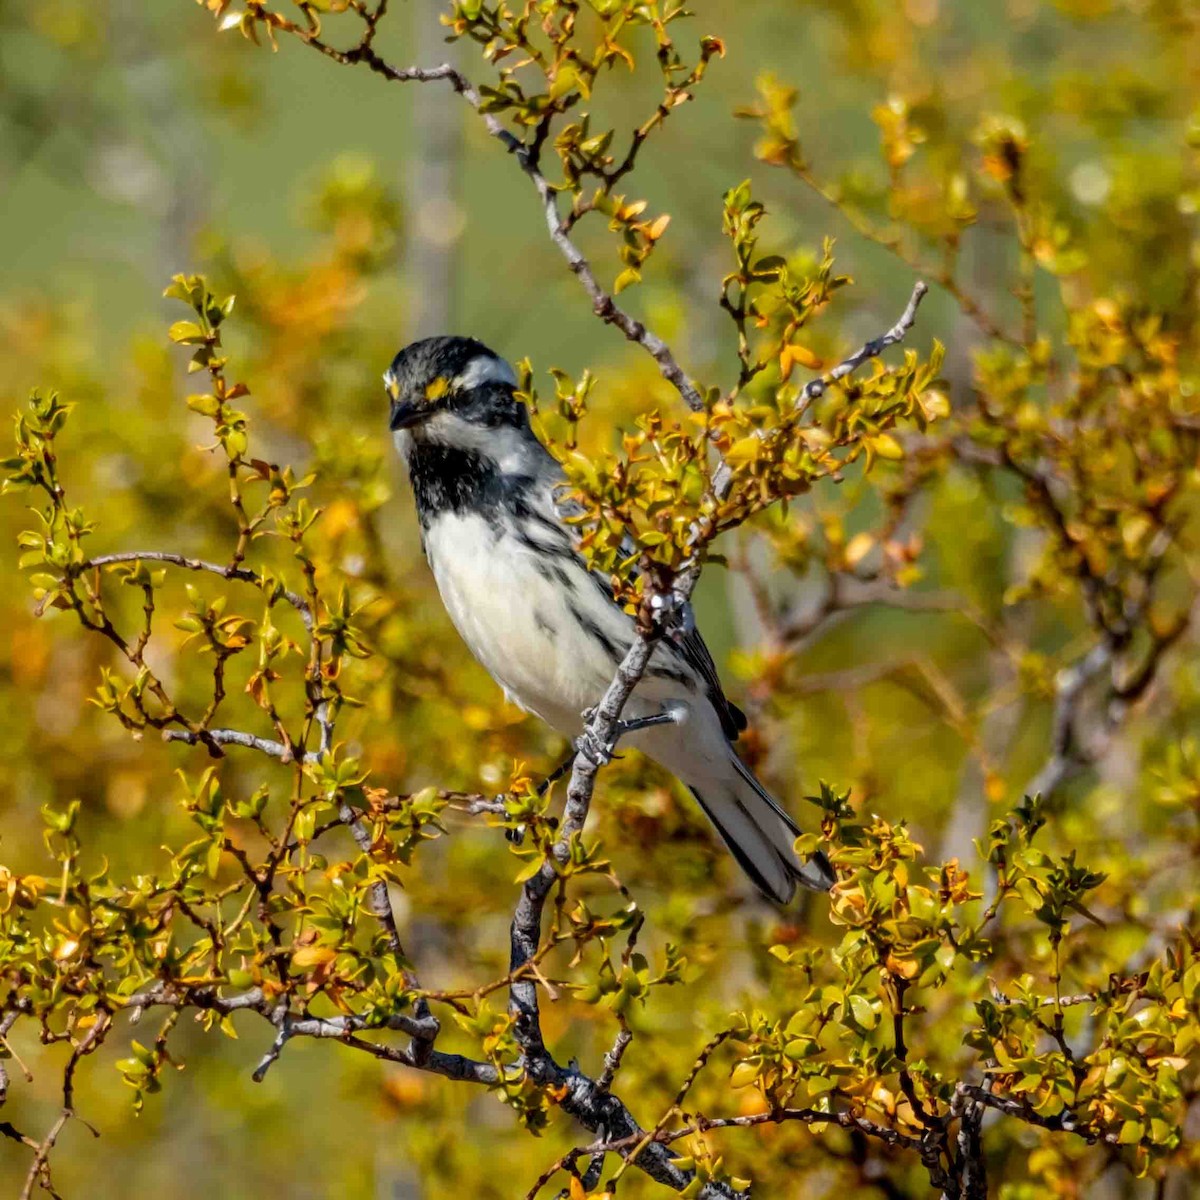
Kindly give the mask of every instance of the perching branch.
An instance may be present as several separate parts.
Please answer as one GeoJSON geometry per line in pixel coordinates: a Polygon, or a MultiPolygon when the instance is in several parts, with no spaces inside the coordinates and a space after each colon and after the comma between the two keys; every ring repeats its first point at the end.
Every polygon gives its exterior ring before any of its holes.
{"type": "MultiPolygon", "coordinates": [[[[510,988],[509,1008],[525,1071],[540,1085],[566,1089],[561,1107],[593,1133],[617,1134],[626,1150],[637,1148],[645,1136],[628,1109],[609,1089],[619,1056],[607,1061],[600,1081],[591,1079],[576,1066],[565,1068],[558,1065],[546,1048],[540,1024],[540,1009],[536,978],[516,974],[537,954],[545,903],[557,876],[554,863],[566,862],[572,841],[583,833],[600,764],[587,754],[577,751],[568,786],[560,835],[540,869],[524,885],[512,920],[510,967],[515,979],[510,988]]],[[[621,713],[649,664],[662,628],[644,621],[586,728],[591,745],[611,745],[617,736],[621,713]]],[[[677,1168],[664,1148],[655,1142],[636,1156],[635,1165],[660,1182],[679,1192],[688,1186],[694,1173],[677,1168]]],[[[699,1195],[714,1200],[734,1195],[726,1186],[708,1183],[699,1195]]],[[[654,610],[648,601],[644,610],[647,615],[654,610]]]]}

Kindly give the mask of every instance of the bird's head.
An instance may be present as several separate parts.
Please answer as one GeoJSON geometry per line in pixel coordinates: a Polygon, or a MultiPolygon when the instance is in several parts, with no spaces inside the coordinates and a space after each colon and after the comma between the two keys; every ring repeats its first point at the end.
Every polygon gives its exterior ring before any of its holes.
{"type": "Polygon", "coordinates": [[[469,337],[441,336],[413,342],[398,353],[383,377],[391,404],[389,424],[401,449],[407,452],[413,444],[426,443],[467,450],[496,450],[513,436],[530,437],[527,410],[515,397],[516,376],[511,366],[483,344],[469,337]]]}

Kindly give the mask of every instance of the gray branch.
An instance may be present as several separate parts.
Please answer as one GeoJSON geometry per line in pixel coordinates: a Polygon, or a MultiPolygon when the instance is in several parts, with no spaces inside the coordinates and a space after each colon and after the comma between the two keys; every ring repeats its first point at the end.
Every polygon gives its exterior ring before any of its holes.
{"type": "MultiPolygon", "coordinates": [[[[257,750],[286,764],[295,761],[295,754],[281,742],[233,729],[217,729],[198,732],[170,729],[162,731],[163,741],[178,742],[191,745],[213,742],[219,745],[236,745],[257,750]]],[[[303,756],[302,762],[315,761],[320,755],[311,752],[303,756]]]]}
{"type": "MultiPolygon", "coordinates": [[[[269,599],[274,599],[266,580],[254,570],[246,567],[223,565],[170,552],[154,551],[126,551],[94,557],[72,568],[74,575],[89,569],[115,564],[145,561],[162,563],[197,572],[208,572],[229,580],[236,580],[253,584],[268,594],[269,599]]],[[[295,592],[282,588],[277,588],[276,596],[283,599],[296,610],[309,634],[313,629],[313,615],[307,602],[295,592]]]]}
{"type": "Polygon", "coordinates": [[[350,1047],[413,1068],[455,1079],[493,1085],[498,1081],[496,1070],[488,1063],[426,1049],[438,1032],[438,1022],[431,1015],[393,1013],[381,1021],[353,1015],[324,1018],[293,1011],[286,1001],[270,1001],[258,987],[227,997],[211,987],[197,990],[178,989],[168,983],[158,983],[121,1001],[122,1009],[129,1012],[131,1022],[136,1023],[147,1009],[161,1007],[177,1009],[189,1006],[227,1016],[239,1012],[255,1012],[276,1028],[275,1040],[255,1070],[254,1077],[259,1082],[293,1036],[332,1039],[350,1047]],[[360,1035],[378,1031],[403,1032],[417,1044],[407,1047],[381,1044],[364,1040],[360,1035]]]}
{"type": "Polygon", "coordinates": [[[802,394],[803,400],[807,402],[820,398],[831,384],[847,376],[868,360],[878,357],[886,348],[901,343],[915,322],[917,311],[921,302],[928,291],[928,286],[922,281],[918,281],[914,286],[908,302],[899,320],[884,334],[868,342],[830,371],[807,384],[802,394]]]}
{"type": "Polygon", "coordinates": [[[339,61],[365,63],[371,70],[394,82],[447,82],[480,116],[488,132],[515,156],[536,190],[542,203],[551,240],[561,253],[587,293],[597,316],[620,330],[628,340],[641,346],[654,360],[662,376],[673,385],[690,409],[701,412],[704,407],[703,397],[679,364],[672,350],[663,339],[622,308],[600,284],[588,260],[570,238],[558,207],[557,194],[540,169],[536,149],[524,143],[508,130],[494,113],[483,111],[483,97],[463,73],[449,63],[429,68],[396,68],[385,61],[368,46],[359,46],[344,53],[323,45],[318,49],[339,61]]]}
{"type": "MultiPolygon", "coordinates": [[[[599,1081],[588,1076],[575,1065],[560,1067],[546,1047],[541,1029],[537,978],[518,972],[537,955],[546,900],[558,876],[555,864],[567,862],[573,840],[582,833],[589,811],[599,765],[591,755],[577,751],[571,772],[560,835],[540,869],[524,884],[511,925],[510,972],[516,976],[510,987],[509,1011],[514,1021],[514,1035],[521,1050],[524,1069],[537,1085],[563,1089],[562,1108],[593,1133],[621,1141],[623,1148],[631,1154],[646,1136],[626,1105],[608,1090],[617,1060],[611,1057],[599,1081]]],[[[675,617],[673,598],[664,596],[665,604],[647,606],[659,620],[651,630],[640,629],[600,702],[587,722],[585,745],[612,745],[620,734],[622,710],[648,666],[663,627],[675,617]]],[[[657,1181],[680,1192],[690,1184],[694,1173],[677,1168],[665,1147],[652,1140],[638,1153],[634,1164],[657,1181]]],[[[735,1195],[726,1185],[710,1183],[699,1193],[710,1200],[728,1200],[735,1195]]]]}
{"type": "Polygon", "coordinates": [[[1087,685],[1109,667],[1113,658],[1113,649],[1106,640],[1098,643],[1082,658],[1057,673],[1050,751],[1045,762],[1025,786],[1023,794],[1049,796],[1070,778],[1081,770],[1087,761],[1087,754],[1079,744],[1076,728],[1077,711],[1087,685]]]}

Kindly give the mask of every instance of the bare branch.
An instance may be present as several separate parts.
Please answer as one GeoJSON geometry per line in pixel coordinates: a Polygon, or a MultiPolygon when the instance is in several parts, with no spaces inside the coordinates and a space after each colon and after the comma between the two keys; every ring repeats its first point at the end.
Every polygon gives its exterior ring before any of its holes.
{"type": "MultiPolygon", "coordinates": [[[[81,1059],[92,1052],[102,1041],[110,1022],[107,1015],[101,1011],[78,1043],[73,1045],[70,1057],[64,1071],[61,1111],[37,1149],[20,1196],[20,1200],[28,1200],[32,1196],[34,1187],[39,1184],[52,1194],[56,1194],[50,1183],[48,1158],[58,1138],[70,1120],[75,1117],[74,1094],[74,1076],[81,1059]]],[[[94,1136],[99,1136],[96,1130],[89,1126],[94,1136]]],[[[18,1138],[29,1144],[30,1139],[18,1138]]]]}
{"type": "MultiPolygon", "coordinates": [[[[591,755],[577,751],[569,782],[560,835],[540,869],[525,883],[512,920],[510,966],[513,977],[509,1003],[516,1040],[521,1049],[524,1069],[541,1086],[557,1086],[562,1092],[561,1108],[594,1133],[618,1136],[627,1150],[640,1145],[646,1136],[624,1103],[608,1090],[611,1073],[602,1076],[606,1087],[584,1074],[577,1066],[559,1067],[545,1045],[541,1028],[537,980],[520,972],[538,954],[545,901],[558,875],[555,864],[567,861],[573,840],[581,834],[587,819],[599,765],[591,755]]],[[[587,745],[611,745],[619,735],[621,713],[650,662],[664,623],[669,623],[674,611],[669,594],[657,608],[648,597],[638,632],[599,704],[593,711],[586,727],[587,745]],[[650,623],[649,614],[654,613],[659,622],[650,623]]],[[[664,1147],[654,1141],[635,1156],[637,1166],[658,1181],[680,1192],[691,1182],[694,1173],[677,1167],[664,1147]]],[[[729,1200],[734,1194],[724,1185],[708,1183],[699,1194],[709,1200],[729,1200]]]]}
{"type": "Polygon", "coordinates": [[[1023,794],[1048,796],[1086,765],[1086,754],[1078,744],[1076,730],[1077,710],[1086,686],[1112,663],[1113,650],[1109,642],[1098,643],[1081,659],[1059,672],[1055,682],[1055,698],[1050,752],[1046,761],[1025,786],[1023,794]]]}
{"type": "MultiPolygon", "coordinates": [[[[169,742],[179,742],[189,745],[205,744],[210,741],[220,745],[236,745],[257,750],[286,764],[295,761],[295,753],[281,742],[233,729],[217,729],[200,732],[185,730],[163,730],[163,740],[169,742]]],[[[314,761],[321,756],[311,751],[303,757],[302,761],[314,761]]]]}
{"type": "Polygon", "coordinates": [[[439,1024],[431,1015],[393,1013],[382,1021],[351,1014],[328,1018],[316,1017],[292,1011],[286,1001],[271,1001],[259,987],[225,997],[210,987],[188,988],[181,985],[160,983],[124,999],[120,1005],[136,1021],[147,1008],[164,1007],[178,1011],[188,1007],[214,1011],[224,1016],[247,1011],[263,1016],[277,1030],[275,1040],[255,1070],[254,1077],[259,1082],[292,1037],[306,1037],[335,1040],[354,1049],[433,1074],[490,1085],[497,1083],[496,1071],[490,1064],[430,1049],[439,1024]],[[405,1032],[416,1043],[411,1047],[384,1045],[364,1040],[360,1035],[375,1031],[405,1032]]]}
{"type": "MultiPolygon", "coordinates": [[[[373,914],[383,927],[389,949],[394,956],[406,964],[402,968],[402,977],[406,989],[414,990],[420,986],[415,974],[407,964],[407,958],[400,939],[395,916],[386,882],[380,878],[371,884],[367,892],[367,898],[373,914]]],[[[428,1002],[422,995],[413,1002],[419,1024],[410,1026],[414,1042],[412,1050],[414,1058],[418,1061],[429,1054],[440,1030],[440,1023],[431,1013],[428,1002]]],[[[363,816],[344,800],[339,805],[339,817],[349,829],[361,852],[369,860],[372,854],[373,840],[363,816]]]]}
{"type": "Polygon", "coordinates": [[[919,306],[928,291],[928,286],[920,279],[914,286],[908,302],[898,321],[883,335],[866,343],[858,350],[822,376],[809,382],[803,390],[802,397],[805,403],[820,398],[830,384],[847,376],[868,360],[878,357],[887,347],[901,343],[914,324],[919,306]]]}
{"type": "Polygon", "coordinates": [[[1053,1116],[1040,1115],[1026,1100],[996,1095],[981,1086],[960,1082],[956,1087],[956,1095],[964,1096],[979,1104],[1045,1129],[1076,1134],[1090,1143],[1102,1142],[1114,1146],[1119,1145],[1118,1133],[1098,1134],[1080,1123],[1069,1110],[1053,1116]]]}
{"type": "Polygon", "coordinates": [[[1099,642],[1083,657],[1057,674],[1050,751],[1046,761],[1025,787],[1025,794],[1048,796],[1099,758],[1124,720],[1129,707],[1145,693],[1156,677],[1162,657],[1188,629],[1189,621],[1185,616],[1162,636],[1155,636],[1141,664],[1123,680],[1118,680],[1118,638],[1110,636],[1099,642]],[[1080,711],[1088,685],[1107,669],[1111,673],[1097,728],[1088,737],[1080,731],[1080,711]]]}
{"type": "Polygon", "coordinates": [[[901,588],[884,578],[865,580],[842,574],[831,576],[829,587],[815,604],[808,607],[807,611],[796,611],[784,617],[777,632],[779,639],[794,649],[826,624],[831,619],[845,615],[854,610],[875,605],[911,612],[930,613],[965,612],[968,606],[964,598],[953,592],[939,591],[920,592],[901,588]]]}
{"type": "Polygon", "coordinates": [[[604,1057],[604,1069],[597,1081],[597,1085],[603,1090],[608,1090],[611,1086],[619,1069],[624,1055],[633,1040],[633,1035],[622,1017],[621,1024],[613,1044],[604,1057]]]}
{"type": "MultiPolygon", "coordinates": [[[[729,1128],[751,1128],[766,1124],[779,1124],[795,1121],[807,1124],[818,1123],[832,1124],[848,1130],[857,1130],[890,1146],[914,1149],[918,1146],[918,1139],[849,1112],[829,1112],[807,1108],[782,1108],[742,1116],[725,1118],[698,1117],[683,1126],[658,1132],[654,1139],[658,1144],[667,1145],[694,1134],[729,1128]]],[[[617,1151],[628,1148],[628,1138],[615,1141],[596,1142],[573,1151],[574,1155],[590,1155],[598,1152],[617,1151]]]]}
{"type": "Polygon", "coordinates": [[[594,312],[603,320],[619,329],[627,339],[641,346],[654,360],[663,378],[673,385],[690,409],[701,412],[705,407],[702,395],[681,367],[667,343],[621,307],[599,282],[589,262],[572,240],[558,206],[557,194],[539,168],[537,148],[523,144],[493,113],[483,111],[483,100],[477,89],[461,71],[448,63],[428,68],[396,68],[385,61],[368,45],[361,45],[349,51],[339,51],[315,38],[305,38],[307,42],[326,56],[345,63],[364,63],[373,71],[394,82],[447,82],[481,117],[489,134],[516,156],[521,167],[536,189],[542,204],[551,241],[559,249],[591,300],[594,312]]]}
{"type": "MultiPolygon", "coordinates": [[[[267,580],[256,571],[242,566],[226,566],[170,552],[154,551],[126,551],[94,557],[71,569],[74,573],[115,564],[144,561],[151,562],[160,562],[197,572],[206,572],[252,584],[271,595],[273,589],[267,580]]],[[[279,587],[274,593],[283,599],[298,612],[307,630],[311,633],[313,626],[313,615],[309,604],[297,593],[279,587]]]]}

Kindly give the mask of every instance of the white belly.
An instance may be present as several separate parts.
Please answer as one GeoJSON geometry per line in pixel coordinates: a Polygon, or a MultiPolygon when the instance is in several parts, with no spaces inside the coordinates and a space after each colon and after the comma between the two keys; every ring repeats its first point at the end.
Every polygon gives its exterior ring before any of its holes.
{"type": "MultiPolygon", "coordinates": [[[[502,687],[509,699],[571,737],[581,731],[580,713],[597,702],[613,676],[615,663],[597,639],[581,635],[572,607],[588,602],[591,613],[597,589],[579,561],[538,554],[481,516],[448,512],[438,515],[426,532],[424,546],[447,612],[472,653],[502,687]]],[[[605,633],[625,651],[632,635],[632,622],[614,607],[605,615],[605,633]]]]}

